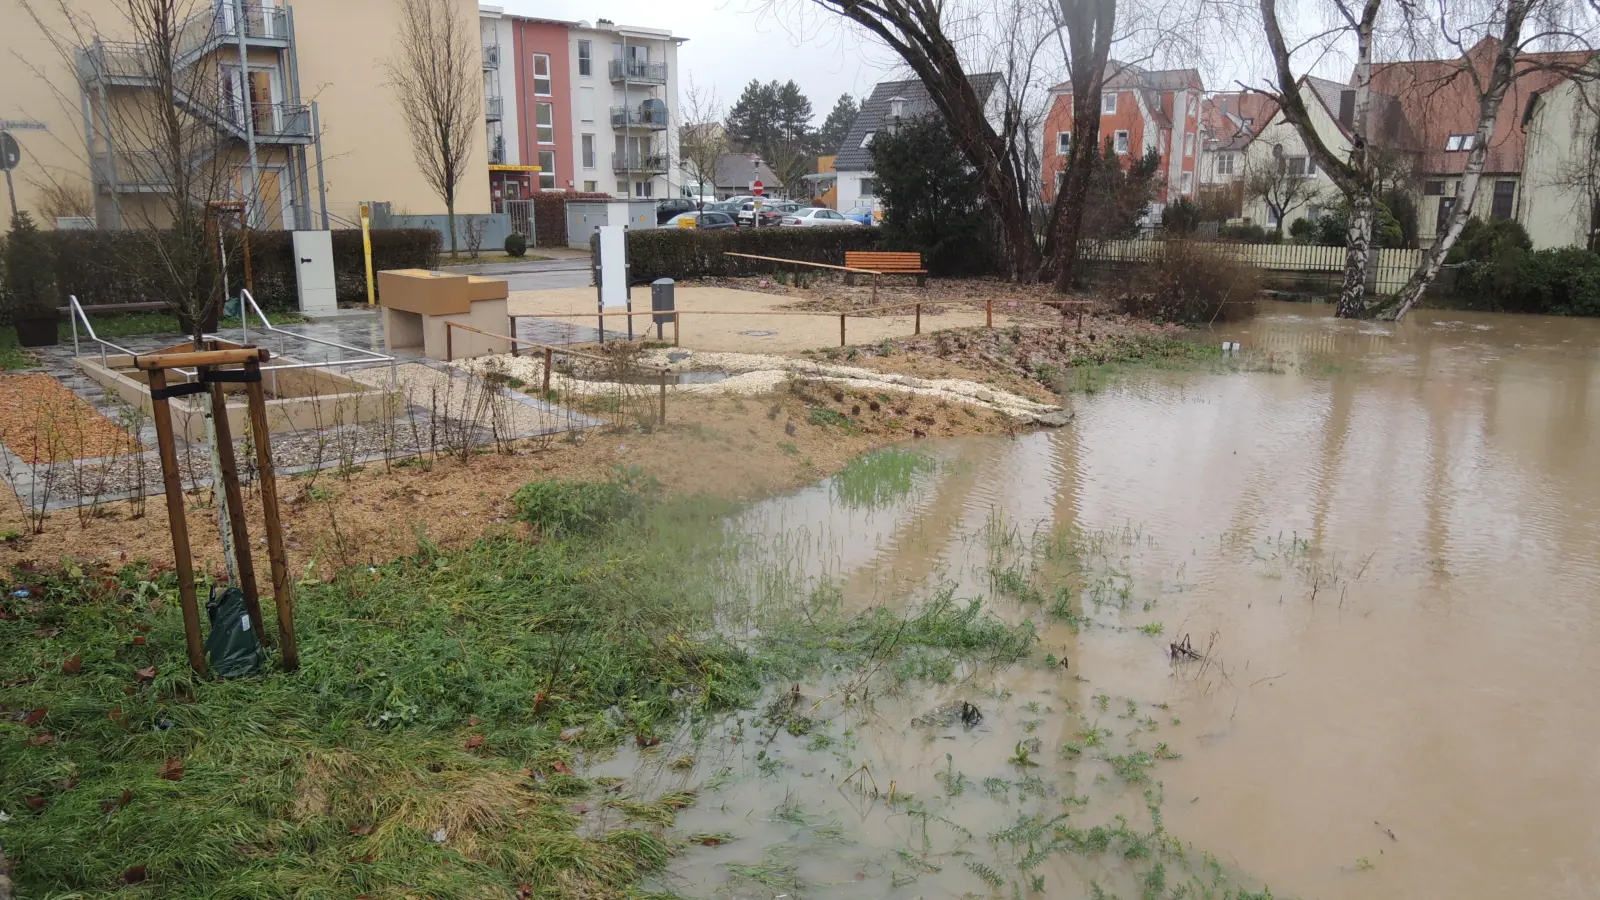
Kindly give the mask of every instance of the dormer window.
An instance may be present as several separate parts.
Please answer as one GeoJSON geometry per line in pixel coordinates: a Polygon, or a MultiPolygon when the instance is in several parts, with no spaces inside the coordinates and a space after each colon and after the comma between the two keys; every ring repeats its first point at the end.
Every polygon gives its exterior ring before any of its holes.
{"type": "Polygon", "coordinates": [[[1475,141],[1475,134],[1452,134],[1447,137],[1446,152],[1452,152],[1469,151],[1473,148],[1475,141]]]}
{"type": "Polygon", "coordinates": [[[860,149],[866,149],[870,146],[875,135],[875,131],[867,131],[865,134],[860,144],[860,149]]]}
{"type": "Polygon", "coordinates": [[[890,100],[890,117],[894,119],[900,119],[904,117],[905,98],[895,97],[890,100]]]}

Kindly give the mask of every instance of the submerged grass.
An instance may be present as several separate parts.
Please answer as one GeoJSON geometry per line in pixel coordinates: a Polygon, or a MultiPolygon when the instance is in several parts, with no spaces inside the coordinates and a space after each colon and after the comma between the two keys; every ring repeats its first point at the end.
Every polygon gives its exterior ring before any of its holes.
{"type": "Polygon", "coordinates": [[[889,505],[908,495],[913,489],[916,476],[934,468],[934,461],[924,453],[898,448],[889,448],[853,458],[832,481],[835,497],[848,508],[873,509],[889,505]]]}
{"type": "MultiPolygon", "coordinates": [[[[210,897],[628,897],[637,879],[663,866],[677,845],[668,829],[692,793],[617,798],[575,774],[586,751],[605,752],[632,737],[640,744],[752,703],[773,679],[826,666],[890,672],[896,677],[946,677],[964,659],[1008,663],[1024,657],[1036,641],[1032,625],[1010,626],[973,601],[942,591],[906,616],[881,608],[847,615],[835,590],[814,589],[787,571],[764,572],[763,610],[753,611],[730,577],[751,564],[728,503],[701,497],[662,500],[638,473],[621,472],[605,483],[548,482],[525,487],[514,500],[526,530],[487,537],[463,552],[442,553],[420,536],[416,554],[387,564],[344,570],[325,582],[301,582],[296,592],[302,670],[219,682],[189,671],[172,577],[141,566],[18,571],[0,604],[0,806],[0,837],[23,895],[210,897]]],[[[924,463],[909,454],[867,464],[867,482],[908,477],[924,463]]]]}

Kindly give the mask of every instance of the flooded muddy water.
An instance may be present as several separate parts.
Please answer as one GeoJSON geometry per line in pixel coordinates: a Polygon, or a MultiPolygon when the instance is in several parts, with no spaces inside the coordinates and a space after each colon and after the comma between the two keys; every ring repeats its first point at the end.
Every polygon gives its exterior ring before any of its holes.
{"type": "Polygon", "coordinates": [[[1400,326],[1333,321],[1321,308],[1270,304],[1258,319],[1215,334],[1271,358],[1275,372],[1138,375],[1075,399],[1076,423],[1060,430],[917,445],[927,459],[841,479],[757,506],[738,521],[770,564],[753,591],[835,589],[845,609],[913,611],[932,602],[982,597],[994,616],[1035,626],[1039,643],[1023,663],[851,672],[791,687],[772,702],[804,717],[749,714],[657,752],[624,755],[601,768],[654,785],[702,790],[678,824],[698,844],[674,861],[662,887],[695,897],[1228,896],[1270,888],[1273,897],[1593,897],[1600,872],[1600,322],[1424,311],[1400,326]],[[1172,644],[1184,639],[1201,659],[1175,658],[1172,644]]]}

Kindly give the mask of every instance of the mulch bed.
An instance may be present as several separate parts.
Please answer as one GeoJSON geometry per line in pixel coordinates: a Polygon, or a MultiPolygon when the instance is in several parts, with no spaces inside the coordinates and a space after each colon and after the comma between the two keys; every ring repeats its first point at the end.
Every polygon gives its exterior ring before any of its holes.
{"type": "Polygon", "coordinates": [[[0,441],[17,456],[31,464],[47,461],[58,461],[121,455],[143,449],[134,437],[99,412],[55,378],[42,374],[0,376],[0,441]]]}

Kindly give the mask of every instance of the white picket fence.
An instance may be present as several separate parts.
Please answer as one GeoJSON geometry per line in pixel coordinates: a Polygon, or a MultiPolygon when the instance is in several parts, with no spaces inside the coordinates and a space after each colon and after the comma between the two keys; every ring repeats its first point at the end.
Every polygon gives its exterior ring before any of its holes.
{"type": "MultiPolygon", "coordinates": [[[[1239,262],[1272,271],[1342,273],[1345,262],[1345,248],[1335,246],[1214,242],[1207,245],[1211,250],[1239,262]]],[[[1083,245],[1081,256],[1085,259],[1112,262],[1155,262],[1163,257],[1167,241],[1160,239],[1145,240],[1117,240],[1083,245]]],[[[1379,249],[1375,269],[1375,289],[1382,293],[1391,293],[1403,286],[1422,259],[1423,251],[1411,249],[1379,249]]]]}

